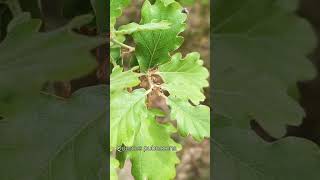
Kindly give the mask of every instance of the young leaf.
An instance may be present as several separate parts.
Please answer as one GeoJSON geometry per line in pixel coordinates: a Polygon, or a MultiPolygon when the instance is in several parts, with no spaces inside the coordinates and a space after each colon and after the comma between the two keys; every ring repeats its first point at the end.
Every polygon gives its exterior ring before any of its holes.
{"type": "Polygon", "coordinates": [[[165,4],[163,5],[167,6],[172,3],[176,1],[174,0],[160,0],[165,4]]]}
{"type": "Polygon", "coordinates": [[[141,32],[157,30],[162,30],[169,29],[171,24],[165,21],[161,21],[159,22],[153,22],[141,25],[140,25],[136,23],[131,23],[126,25],[120,26],[118,31],[115,31],[116,34],[131,34],[137,32],[141,32]]]}
{"type": "Polygon", "coordinates": [[[170,150],[158,150],[134,151],[128,153],[128,157],[131,159],[132,165],[132,173],[136,180],[142,180],[146,179],[155,180],[159,180],[174,179],[176,172],[175,165],[180,162],[175,152],[181,149],[181,146],[172,140],[170,135],[176,131],[172,125],[162,125],[158,124],[153,116],[149,116],[149,117],[141,121],[141,126],[134,140],[133,145],[136,147],[141,146],[143,150],[154,146],[162,148],[174,148],[170,150]]]}
{"type": "Polygon", "coordinates": [[[135,134],[139,131],[141,121],[147,118],[147,108],[145,104],[146,97],[144,89],[137,89],[131,93],[124,91],[117,92],[112,94],[110,104],[111,105],[110,112],[110,135],[111,133],[110,142],[110,148],[112,149],[123,144],[127,146],[132,146],[135,134]]]}
{"type": "Polygon", "coordinates": [[[140,24],[145,24],[150,23],[156,21],[166,21],[170,24],[170,28],[166,30],[161,30],[146,32],[139,32],[133,33],[133,37],[136,44],[135,54],[137,58],[142,71],[146,71],[148,69],[160,64],[167,62],[170,58],[169,53],[175,50],[180,47],[183,41],[183,37],[177,36],[185,29],[185,25],[186,15],[181,12],[182,8],[177,2],[174,2],[165,7],[164,3],[160,0],[156,0],[155,4],[152,5],[148,0],[146,0],[142,8],[141,15],[141,20],[140,24]]]}
{"type": "Polygon", "coordinates": [[[168,63],[159,66],[159,70],[158,74],[161,76],[164,81],[164,86],[163,84],[164,89],[168,90],[171,96],[184,99],[190,99],[194,104],[198,105],[202,101],[204,101],[205,97],[203,94],[203,88],[209,85],[207,78],[209,77],[209,73],[207,69],[203,66],[203,62],[200,58],[200,55],[197,53],[191,53],[187,55],[183,60],[182,55],[178,53],[174,55],[168,63]]]}
{"type": "Polygon", "coordinates": [[[179,133],[183,136],[186,136],[190,134],[195,140],[200,141],[204,139],[202,138],[209,137],[210,137],[210,108],[206,106],[202,105],[192,106],[188,101],[176,98],[169,96],[168,100],[168,104],[171,108],[171,118],[177,120],[177,124],[179,133]]]}
{"type": "Polygon", "coordinates": [[[133,87],[139,84],[140,83],[139,76],[138,74],[133,72],[134,71],[124,71],[123,73],[123,68],[119,67],[121,66],[118,66],[114,67],[112,72],[110,76],[110,84],[111,82],[110,89],[111,93],[115,91],[121,91],[125,89],[126,88],[133,87]]]}
{"type": "Polygon", "coordinates": [[[121,17],[122,11],[122,9],[130,4],[131,0],[110,0],[110,30],[113,30],[114,28],[115,22],[116,24],[116,20],[120,15],[121,17]]]}

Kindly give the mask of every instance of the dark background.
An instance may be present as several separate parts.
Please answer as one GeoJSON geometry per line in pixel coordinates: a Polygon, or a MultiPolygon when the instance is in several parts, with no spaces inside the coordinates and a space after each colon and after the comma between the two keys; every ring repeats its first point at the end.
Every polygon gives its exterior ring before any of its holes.
{"type": "Polygon", "coordinates": [[[303,121],[302,125],[298,127],[288,127],[288,136],[294,136],[303,137],[311,140],[320,145],[320,93],[320,43],[319,45],[320,39],[320,0],[300,0],[300,7],[297,13],[302,17],[306,18],[312,25],[317,36],[318,41],[318,45],[314,52],[309,56],[311,61],[313,62],[317,69],[318,73],[317,77],[314,80],[302,82],[299,83],[299,87],[301,95],[300,98],[300,103],[306,112],[306,116],[303,121]]]}

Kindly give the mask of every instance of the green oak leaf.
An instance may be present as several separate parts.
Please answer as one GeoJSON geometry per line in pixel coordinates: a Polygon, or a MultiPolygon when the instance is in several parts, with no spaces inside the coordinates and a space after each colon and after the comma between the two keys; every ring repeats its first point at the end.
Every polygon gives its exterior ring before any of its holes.
{"type": "Polygon", "coordinates": [[[2,119],[0,125],[0,179],[29,180],[59,180],[63,179],[74,180],[78,180],[82,177],[93,179],[102,180],[106,178],[104,172],[106,160],[106,146],[107,139],[106,108],[108,104],[106,97],[107,86],[102,85],[82,89],[74,93],[70,99],[64,100],[56,99],[55,97],[43,95],[29,104],[30,108],[27,110],[21,110],[12,117],[2,119]]]}
{"type": "Polygon", "coordinates": [[[163,5],[167,6],[172,3],[176,1],[174,0],[160,0],[165,4],[163,5]]]}
{"type": "Polygon", "coordinates": [[[121,91],[127,88],[133,87],[139,84],[140,83],[139,76],[139,75],[131,70],[123,72],[123,68],[119,66],[115,66],[117,67],[114,67],[112,72],[110,76],[110,90],[112,94],[115,91],[121,91]]]}
{"type": "Polygon", "coordinates": [[[118,180],[117,171],[115,170],[119,167],[119,163],[118,160],[117,160],[114,158],[110,158],[110,180],[118,180]]]}
{"type": "Polygon", "coordinates": [[[171,118],[177,120],[177,125],[179,133],[183,136],[186,136],[190,134],[194,139],[198,141],[202,141],[204,137],[210,137],[210,108],[207,106],[202,105],[192,106],[188,101],[176,98],[169,96],[168,99],[168,104],[171,108],[171,115],[170,113],[171,118]]]}
{"type": "Polygon", "coordinates": [[[143,89],[138,89],[130,93],[126,91],[122,91],[118,92],[112,94],[110,102],[111,107],[110,108],[110,148],[112,149],[123,144],[130,147],[133,143],[134,137],[138,131],[140,127],[141,121],[147,118],[147,108],[145,104],[146,98],[146,91],[143,89]]]}
{"type": "Polygon", "coordinates": [[[159,22],[153,22],[141,25],[136,23],[132,23],[125,25],[119,27],[119,30],[115,31],[116,34],[131,34],[137,32],[143,32],[147,31],[162,30],[169,29],[171,24],[165,21],[161,21],[159,22]]]}
{"type": "MultiPolygon", "coordinates": [[[[286,91],[287,87],[278,82],[266,77],[255,77],[251,74],[237,72],[233,73],[228,73],[228,77],[224,77],[224,82],[229,84],[223,84],[225,89],[235,90],[237,91],[227,91],[216,89],[214,99],[218,102],[215,102],[214,111],[233,120],[232,124],[238,127],[249,129],[251,128],[249,121],[253,119],[257,120],[257,122],[273,136],[281,137],[286,130],[287,124],[295,125],[299,125],[305,114],[303,110],[294,99],[289,96],[286,91]],[[237,107],[233,105],[241,101],[243,103],[237,107]],[[269,91],[273,90],[272,93],[269,91]],[[264,86],[268,85],[268,87],[264,86]]],[[[216,80],[217,89],[220,84],[219,80],[216,80]]]]}
{"type": "Polygon", "coordinates": [[[151,115],[147,118],[142,120],[140,128],[135,137],[134,141],[133,146],[137,147],[141,146],[143,151],[134,151],[128,152],[128,156],[131,160],[132,164],[132,173],[136,180],[142,180],[146,179],[151,180],[157,180],[174,179],[176,172],[175,165],[180,162],[175,152],[181,150],[181,145],[175,142],[171,139],[170,135],[175,132],[175,128],[171,125],[167,124],[158,124],[154,116],[151,115]],[[173,147],[177,149],[173,151],[144,151],[144,147],[152,147],[150,146],[165,147],[173,147]]]}
{"type": "Polygon", "coordinates": [[[166,62],[170,60],[169,54],[174,51],[180,47],[183,41],[183,37],[178,36],[185,28],[186,14],[181,12],[182,8],[178,2],[174,2],[165,7],[164,3],[160,0],[157,0],[153,5],[147,0],[146,0],[143,5],[141,12],[141,19],[140,23],[141,25],[149,23],[156,21],[166,21],[170,24],[170,28],[166,30],[161,30],[146,32],[139,32],[133,33],[133,38],[136,44],[135,50],[135,54],[139,63],[141,70],[144,71],[155,66],[166,62]]]}
{"type": "Polygon", "coordinates": [[[122,11],[122,9],[130,4],[131,0],[109,0],[110,6],[110,30],[113,30],[114,28],[115,22],[116,24],[116,20],[120,15],[121,17],[122,11]]]}
{"type": "Polygon", "coordinates": [[[104,38],[92,38],[78,34],[72,31],[73,28],[77,28],[91,21],[93,17],[89,15],[80,16],[75,18],[65,26],[50,32],[38,32],[42,21],[36,19],[32,19],[28,13],[24,13],[13,19],[7,27],[8,31],[6,38],[1,42],[0,47],[0,114],[6,114],[16,109],[15,104],[19,104],[17,98],[23,103],[23,98],[27,98],[32,99],[32,97],[38,95],[44,83],[48,81],[61,80],[67,80],[79,77],[93,70],[96,65],[96,63],[90,52],[92,49],[104,43],[104,38]]]}
{"type": "Polygon", "coordinates": [[[203,93],[203,88],[209,85],[207,78],[209,77],[209,73],[207,69],[203,66],[203,62],[200,58],[199,53],[192,53],[188,54],[185,58],[182,58],[182,54],[178,53],[173,55],[170,61],[163,65],[159,66],[159,72],[157,72],[162,78],[164,81],[163,88],[167,90],[170,94],[172,96],[179,98],[186,99],[190,99],[193,103],[197,105],[202,101],[204,101],[205,97],[203,93]]]}
{"type": "Polygon", "coordinates": [[[235,128],[214,128],[213,133],[213,139],[211,143],[213,144],[213,149],[212,153],[215,158],[213,162],[213,179],[222,180],[274,180],[279,179],[302,180],[302,179],[315,180],[319,180],[320,160],[320,154],[319,147],[310,141],[301,138],[291,137],[287,137],[272,143],[265,142],[256,135],[254,131],[235,128]]]}
{"type": "Polygon", "coordinates": [[[299,125],[304,117],[303,110],[296,101],[287,95],[288,88],[298,81],[314,78],[315,73],[315,69],[306,56],[315,47],[314,34],[310,25],[304,20],[298,17],[295,13],[298,1],[294,0],[290,1],[286,0],[262,0],[258,1],[254,0],[239,1],[231,0],[221,0],[215,2],[213,6],[214,10],[212,34],[214,44],[212,50],[215,59],[213,75],[215,77],[214,106],[214,111],[234,120],[233,124],[237,124],[238,127],[250,128],[250,121],[254,119],[272,136],[277,137],[281,137],[285,134],[287,125],[299,125]]]}

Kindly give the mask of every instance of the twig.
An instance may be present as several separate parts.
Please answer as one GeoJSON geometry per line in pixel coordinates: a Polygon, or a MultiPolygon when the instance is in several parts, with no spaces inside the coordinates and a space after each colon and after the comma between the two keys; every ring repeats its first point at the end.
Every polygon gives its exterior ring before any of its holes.
{"type": "Polygon", "coordinates": [[[120,42],[113,38],[111,38],[111,41],[116,44],[120,45],[120,46],[125,48],[128,49],[128,52],[125,53],[130,53],[136,50],[135,49],[135,48],[120,42]]]}
{"type": "Polygon", "coordinates": [[[148,84],[149,84],[149,88],[146,93],[147,94],[148,94],[153,91],[155,87],[159,88],[156,92],[158,96],[160,96],[164,98],[165,99],[167,99],[167,95],[166,97],[161,90],[162,88],[162,86],[154,83],[152,79],[152,73],[151,75],[149,71],[146,76],[147,76],[148,84]]]}

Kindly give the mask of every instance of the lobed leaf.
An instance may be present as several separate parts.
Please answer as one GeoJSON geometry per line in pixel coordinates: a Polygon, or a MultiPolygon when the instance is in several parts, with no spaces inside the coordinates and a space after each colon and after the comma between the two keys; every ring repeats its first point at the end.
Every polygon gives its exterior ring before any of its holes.
{"type": "Polygon", "coordinates": [[[182,55],[179,53],[172,56],[171,60],[165,64],[159,66],[159,70],[158,74],[161,76],[164,81],[163,88],[167,90],[170,94],[172,96],[183,99],[187,99],[191,100],[194,104],[198,105],[200,102],[205,100],[205,97],[203,93],[203,88],[209,86],[207,79],[209,77],[209,73],[207,69],[203,65],[203,61],[200,59],[200,55],[197,53],[189,53],[186,57],[182,59],[182,55]]]}
{"type": "Polygon", "coordinates": [[[263,142],[253,131],[228,127],[230,128],[214,128],[213,135],[213,152],[215,159],[213,162],[214,170],[213,175],[213,179],[235,180],[270,180],[283,179],[300,180],[302,179],[315,180],[319,179],[320,159],[320,152],[318,146],[309,141],[304,139],[293,137],[288,137],[272,143],[263,142]]]}
{"type": "Polygon", "coordinates": [[[177,125],[179,133],[183,136],[186,136],[190,134],[194,139],[198,141],[202,141],[205,137],[210,137],[210,108],[206,106],[202,105],[192,106],[188,101],[176,98],[169,96],[168,99],[168,104],[171,108],[171,118],[177,120],[177,125]]]}
{"type": "Polygon", "coordinates": [[[143,5],[141,12],[141,25],[154,22],[155,21],[166,21],[170,24],[170,28],[165,30],[161,30],[146,32],[139,32],[133,33],[133,38],[136,44],[135,53],[139,63],[141,70],[145,72],[148,69],[164,63],[169,61],[170,57],[169,54],[174,51],[180,47],[183,41],[183,37],[177,36],[185,29],[185,25],[186,15],[181,12],[182,8],[176,1],[166,6],[164,4],[161,0],[157,0],[153,5],[147,0],[146,0],[143,5]]]}
{"type": "Polygon", "coordinates": [[[122,9],[130,4],[131,0],[109,0],[110,6],[110,30],[113,30],[114,28],[115,22],[116,24],[116,20],[120,15],[121,17],[122,11],[122,9]]]}
{"type": "Polygon", "coordinates": [[[110,148],[113,149],[123,144],[127,146],[131,146],[134,140],[134,136],[138,133],[140,127],[141,121],[147,118],[147,108],[145,104],[146,97],[144,89],[138,89],[130,93],[126,91],[120,91],[112,94],[110,102],[111,107],[110,110],[110,148]]]}
{"type": "Polygon", "coordinates": [[[31,99],[35,96],[38,96],[43,84],[48,81],[61,80],[67,80],[79,77],[93,70],[96,65],[96,63],[90,52],[94,48],[106,42],[103,38],[93,38],[81,35],[74,32],[72,30],[90,22],[92,19],[92,15],[87,15],[76,17],[68,24],[54,31],[48,32],[38,32],[42,21],[36,19],[32,19],[28,13],[23,13],[11,21],[7,28],[8,33],[5,39],[0,44],[0,95],[0,114],[8,115],[16,109],[18,104],[31,99]]]}
{"type": "Polygon", "coordinates": [[[168,6],[170,4],[175,2],[175,0],[160,0],[165,4],[163,5],[168,6]]]}
{"type": "Polygon", "coordinates": [[[133,146],[137,147],[141,146],[143,150],[144,148],[153,146],[167,148],[173,148],[170,150],[159,150],[135,151],[128,152],[128,156],[131,160],[132,164],[132,173],[136,180],[142,180],[146,179],[155,180],[174,179],[176,172],[175,165],[180,162],[175,152],[181,149],[181,146],[172,140],[170,136],[175,130],[172,125],[161,125],[157,123],[154,116],[150,116],[147,118],[142,120],[140,128],[134,140],[133,146]]]}
{"type": "Polygon", "coordinates": [[[250,128],[249,122],[254,119],[272,136],[277,137],[282,137],[285,133],[286,125],[299,125],[304,115],[303,110],[296,101],[290,98],[287,94],[288,87],[300,80],[304,80],[313,78],[315,74],[315,70],[313,66],[306,56],[312,49],[315,45],[313,32],[309,24],[294,14],[297,5],[297,1],[278,0],[247,0],[243,2],[231,0],[215,1],[214,8],[215,15],[213,18],[213,49],[215,61],[214,68],[215,85],[214,100],[215,111],[220,113],[234,120],[233,124],[237,124],[240,127],[250,128]]]}
{"type": "Polygon", "coordinates": [[[138,74],[133,72],[132,70],[130,71],[124,71],[123,73],[123,68],[119,67],[121,66],[117,66],[115,67],[114,67],[112,72],[110,76],[110,84],[111,82],[110,89],[111,93],[113,93],[115,91],[121,91],[125,89],[126,88],[134,87],[140,83],[139,76],[138,74]]]}

